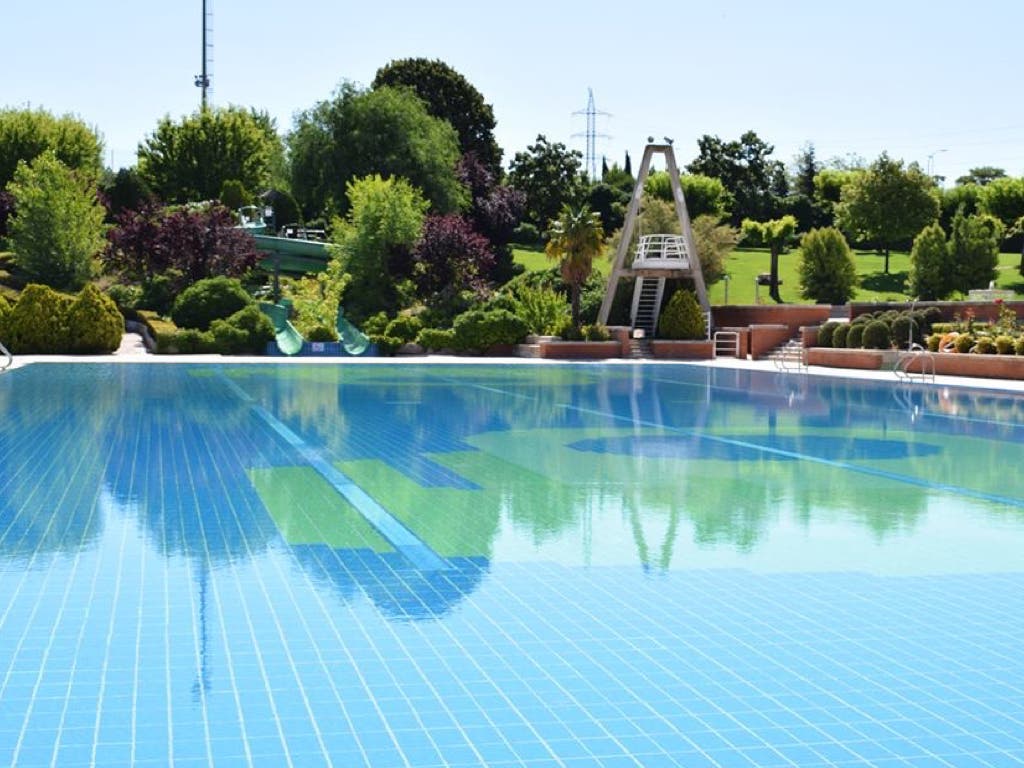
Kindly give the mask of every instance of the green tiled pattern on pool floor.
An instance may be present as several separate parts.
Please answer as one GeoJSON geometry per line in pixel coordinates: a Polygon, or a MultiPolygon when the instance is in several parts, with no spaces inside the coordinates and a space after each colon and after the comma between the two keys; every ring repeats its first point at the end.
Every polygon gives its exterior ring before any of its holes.
{"type": "Polygon", "coordinates": [[[393,551],[391,545],[377,533],[354,507],[334,490],[326,480],[311,467],[274,467],[263,469],[249,469],[247,475],[285,540],[289,545],[324,544],[336,549],[349,549],[368,548],[380,553],[393,551]]]}

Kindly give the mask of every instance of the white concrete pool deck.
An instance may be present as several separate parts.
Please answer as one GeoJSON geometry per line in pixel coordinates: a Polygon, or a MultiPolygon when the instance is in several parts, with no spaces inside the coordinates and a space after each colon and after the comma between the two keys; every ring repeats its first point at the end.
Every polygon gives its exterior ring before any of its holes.
{"type": "Polygon", "coordinates": [[[892,371],[875,371],[812,366],[800,371],[781,371],[774,362],[766,360],[744,360],[726,357],[703,361],[649,361],[625,359],[613,359],[597,361],[580,361],[509,357],[470,357],[437,355],[361,358],[234,356],[206,355],[153,355],[148,353],[138,334],[126,333],[118,350],[110,355],[75,356],[71,355],[16,355],[9,371],[34,363],[126,363],[169,364],[193,363],[266,364],[283,364],[342,365],[354,362],[379,365],[462,364],[556,365],[569,363],[623,365],[643,364],[700,366],[757,370],[791,376],[828,376],[849,379],[897,382],[907,386],[949,386],[1017,393],[1024,393],[1024,381],[1018,380],[976,378],[938,375],[924,382],[919,377],[909,382],[897,379],[892,371]]]}

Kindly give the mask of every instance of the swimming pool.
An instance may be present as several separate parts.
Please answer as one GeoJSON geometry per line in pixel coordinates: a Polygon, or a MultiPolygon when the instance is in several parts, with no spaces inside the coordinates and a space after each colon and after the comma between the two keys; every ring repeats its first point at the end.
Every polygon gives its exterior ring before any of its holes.
{"type": "Polygon", "coordinates": [[[1024,760],[1024,398],[996,393],[673,365],[34,365],[0,376],[0,764],[24,766],[623,766],[1013,766],[1024,760]]]}

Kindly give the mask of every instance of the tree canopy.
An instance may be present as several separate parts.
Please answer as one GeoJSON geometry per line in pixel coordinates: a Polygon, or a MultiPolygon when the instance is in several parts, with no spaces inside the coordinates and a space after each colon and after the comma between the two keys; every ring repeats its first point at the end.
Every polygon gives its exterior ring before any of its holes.
{"type": "Polygon", "coordinates": [[[799,267],[802,297],[821,303],[844,304],[854,295],[856,283],[856,270],[848,244],[840,231],[834,228],[813,229],[803,236],[801,243],[802,258],[799,267]]]}
{"type": "MultiPolygon", "coordinates": [[[[727,190],[720,179],[698,174],[681,174],[680,182],[690,219],[703,215],[712,216],[719,220],[728,216],[734,201],[732,194],[727,190]]],[[[673,204],[670,176],[667,171],[654,171],[649,174],[644,184],[645,194],[673,204]]]]}
{"type": "Polygon", "coordinates": [[[79,119],[71,115],[56,116],[44,109],[0,109],[0,191],[13,179],[19,161],[30,163],[45,152],[50,151],[59,162],[68,169],[84,172],[93,179],[97,178],[102,168],[102,143],[96,132],[79,119]]]}
{"type": "Polygon", "coordinates": [[[524,219],[541,230],[546,230],[553,220],[557,219],[565,205],[576,201],[582,193],[584,185],[581,170],[582,155],[578,151],[570,150],[561,142],[550,143],[544,135],[538,135],[535,143],[522,152],[517,152],[510,165],[509,180],[511,186],[525,194],[526,202],[524,219]]]}
{"type": "Polygon", "coordinates": [[[788,188],[784,165],[779,161],[769,159],[775,147],[761,140],[754,131],[747,131],[738,140],[725,141],[716,136],[705,135],[698,139],[699,156],[686,167],[691,174],[699,174],[719,179],[735,200],[732,210],[732,221],[737,224],[746,218],[761,220],[769,218],[777,212],[779,194],[785,194],[788,188]]]}
{"type": "Polygon", "coordinates": [[[762,222],[746,219],[742,223],[742,233],[755,244],[761,243],[770,249],[770,286],[769,293],[772,299],[778,303],[782,303],[778,285],[778,262],[779,256],[796,231],[797,222],[794,216],[786,215],[781,218],[762,222]]]}
{"type": "Polygon", "coordinates": [[[937,219],[939,212],[939,203],[934,181],[922,172],[915,162],[905,169],[902,161],[894,160],[884,153],[864,173],[856,174],[842,187],[841,200],[836,209],[837,223],[852,239],[869,242],[883,249],[885,254],[885,273],[889,272],[889,252],[892,247],[911,240],[925,227],[937,219]]]}
{"type": "Polygon", "coordinates": [[[297,116],[294,128],[288,139],[292,165],[292,191],[307,218],[324,215],[345,214],[351,205],[345,188],[352,180],[372,175],[404,178],[421,191],[436,213],[458,212],[468,201],[467,192],[456,176],[456,165],[460,156],[457,134],[449,123],[430,115],[424,103],[409,89],[384,86],[370,91],[362,90],[350,83],[344,83],[332,99],[321,102],[297,116]]]}
{"type": "Polygon", "coordinates": [[[235,181],[251,192],[263,191],[271,182],[272,171],[282,152],[282,143],[274,128],[273,121],[264,114],[236,106],[201,110],[176,122],[167,117],[160,120],[155,131],[140,144],[138,150],[138,172],[145,183],[165,202],[183,203],[217,199],[226,181],[235,181]]]}
{"type": "Polygon", "coordinates": [[[376,89],[386,86],[411,88],[426,105],[430,115],[447,121],[457,132],[461,154],[473,153],[493,175],[500,177],[502,152],[493,135],[496,124],[492,106],[486,103],[481,93],[462,75],[443,61],[419,58],[393,60],[377,71],[371,88],[376,89]]]}
{"type": "Polygon", "coordinates": [[[571,316],[573,327],[578,329],[580,324],[580,295],[582,286],[590,275],[593,267],[593,259],[601,253],[604,240],[604,234],[599,217],[585,205],[575,208],[567,204],[562,209],[560,216],[552,222],[546,252],[549,258],[559,261],[561,276],[571,291],[571,316]]]}

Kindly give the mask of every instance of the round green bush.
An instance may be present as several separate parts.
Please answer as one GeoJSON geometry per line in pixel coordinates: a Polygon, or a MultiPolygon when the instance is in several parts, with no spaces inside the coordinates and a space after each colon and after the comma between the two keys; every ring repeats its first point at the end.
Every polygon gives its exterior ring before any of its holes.
{"type": "Polygon", "coordinates": [[[957,336],[954,342],[954,346],[957,353],[968,353],[975,344],[975,339],[973,335],[964,333],[957,336]]]}
{"type": "Polygon", "coordinates": [[[192,328],[205,331],[209,329],[214,320],[227,318],[248,305],[252,304],[252,300],[236,278],[215,277],[198,281],[184,290],[175,301],[171,313],[172,319],[179,328],[192,328]]]}
{"type": "Polygon", "coordinates": [[[862,343],[865,348],[872,349],[889,349],[892,344],[889,325],[885,322],[881,320],[873,320],[864,327],[862,343]]]}
{"type": "Polygon", "coordinates": [[[124,331],[124,319],[113,300],[99,291],[95,285],[87,284],[70,305],[67,317],[68,344],[71,352],[104,354],[113,352],[119,347],[124,331]]]}
{"type": "Polygon", "coordinates": [[[156,275],[141,285],[141,293],[135,309],[147,309],[155,312],[162,316],[168,316],[176,298],[176,287],[182,279],[181,273],[176,270],[168,270],[167,273],[156,275]]]}
{"type": "Polygon", "coordinates": [[[1014,342],[1014,350],[1016,355],[1024,355],[1024,336],[1019,336],[1014,342]]]}
{"type": "Polygon", "coordinates": [[[30,283],[22,292],[5,320],[6,345],[13,354],[60,354],[69,351],[67,332],[67,314],[73,299],[69,296],[58,293],[48,286],[30,283]]]}
{"type": "Polygon", "coordinates": [[[1013,338],[1007,335],[1000,335],[995,338],[994,343],[998,354],[1003,355],[1010,355],[1015,354],[1014,347],[1014,342],[1013,338]]]}
{"type": "Polygon", "coordinates": [[[582,326],[581,331],[583,338],[587,341],[607,341],[611,340],[611,334],[608,328],[604,325],[595,323],[595,324],[586,325],[582,326]]]}
{"type": "Polygon", "coordinates": [[[831,347],[834,331],[839,327],[840,323],[833,321],[828,321],[818,329],[817,345],[820,347],[831,347]]]}
{"type": "Polygon", "coordinates": [[[848,334],[852,326],[847,323],[840,323],[833,332],[832,343],[833,348],[845,348],[848,334]]]}
{"type": "Polygon", "coordinates": [[[142,296],[142,290],[139,286],[119,284],[113,284],[107,288],[106,293],[116,305],[118,309],[123,311],[127,310],[129,311],[137,309],[142,296]]]}
{"type": "Polygon", "coordinates": [[[979,336],[972,351],[977,354],[995,354],[997,350],[994,340],[988,336],[979,336]]]}
{"type": "Polygon", "coordinates": [[[861,324],[865,324],[876,318],[872,313],[868,312],[859,315],[851,319],[850,322],[851,325],[861,324]]]}
{"type": "Polygon", "coordinates": [[[897,348],[906,348],[910,342],[914,343],[921,344],[923,340],[921,324],[916,317],[908,313],[905,313],[898,316],[891,324],[891,337],[897,348]]]}
{"type": "Polygon", "coordinates": [[[672,296],[667,305],[662,311],[658,325],[658,333],[661,338],[670,339],[686,340],[690,339],[697,340],[706,338],[706,322],[704,314],[694,294],[687,290],[677,290],[672,296]]]}
{"type": "Polygon", "coordinates": [[[574,326],[570,317],[567,315],[552,326],[552,335],[556,336],[565,341],[583,341],[583,336],[581,329],[574,326]]]}
{"type": "Polygon", "coordinates": [[[11,307],[7,299],[2,295],[0,295],[0,343],[6,339],[5,327],[6,318],[10,315],[11,307]]]}
{"type": "Polygon", "coordinates": [[[927,337],[927,347],[930,352],[938,352],[942,337],[942,334],[933,333],[927,337]]]}
{"type": "Polygon", "coordinates": [[[846,339],[846,348],[861,348],[863,345],[863,339],[864,331],[869,323],[865,322],[851,323],[846,339]]]}
{"type": "Polygon", "coordinates": [[[423,328],[416,337],[416,343],[427,350],[436,351],[444,349],[454,349],[455,343],[455,336],[454,331],[445,329],[423,328]]]}
{"type": "Polygon", "coordinates": [[[362,325],[361,330],[369,336],[378,335],[383,336],[386,328],[389,323],[386,313],[381,311],[365,320],[362,325]]]}
{"type": "Polygon", "coordinates": [[[261,354],[265,351],[267,343],[274,339],[274,330],[270,319],[253,303],[236,312],[226,319],[217,319],[212,322],[210,330],[218,351],[224,354],[261,354]]]}
{"type": "Polygon", "coordinates": [[[483,352],[493,346],[515,344],[521,342],[528,333],[527,325],[523,320],[506,310],[494,310],[490,311],[472,310],[462,314],[455,319],[453,326],[456,349],[483,352]]]}
{"type": "Polygon", "coordinates": [[[414,341],[420,331],[423,327],[423,323],[419,318],[414,316],[400,315],[388,323],[384,331],[384,335],[399,339],[401,339],[403,344],[414,341]]]}
{"type": "Polygon", "coordinates": [[[305,335],[306,340],[312,342],[333,342],[338,341],[338,335],[336,330],[322,324],[317,324],[310,328],[305,335]]]}
{"type": "Polygon", "coordinates": [[[404,343],[403,340],[381,334],[369,334],[370,341],[376,346],[378,353],[382,356],[394,356],[397,351],[404,343]]]}

